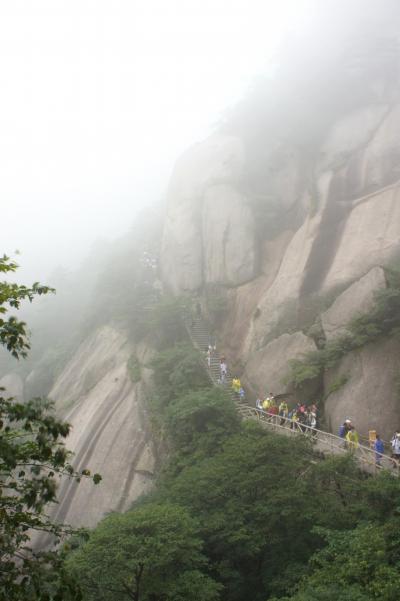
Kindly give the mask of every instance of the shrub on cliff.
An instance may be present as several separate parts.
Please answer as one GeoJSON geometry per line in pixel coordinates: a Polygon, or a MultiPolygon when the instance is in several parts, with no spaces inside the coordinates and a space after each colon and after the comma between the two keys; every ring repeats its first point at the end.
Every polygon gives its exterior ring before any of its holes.
{"type": "Polygon", "coordinates": [[[189,392],[174,399],[170,404],[166,412],[166,425],[168,433],[175,447],[182,454],[191,455],[192,459],[200,454],[209,456],[216,452],[227,438],[240,430],[240,420],[234,405],[227,391],[213,388],[189,392]]]}
{"type": "Polygon", "coordinates": [[[296,359],[289,362],[290,370],[287,380],[300,388],[304,383],[320,376],[324,370],[334,367],[342,357],[352,351],[375,341],[381,337],[397,335],[400,331],[400,287],[392,285],[375,293],[375,305],[369,312],[351,320],[346,328],[347,332],[327,342],[323,348],[305,354],[303,360],[296,359]]]}
{"type": "Polygon", "coordinates": [[[190,390],[197,390],[208,387],[210,383],[206,373],[204,364],[201,360],[200,353],[189,344],[183,343],[179,343],[160,352],[149,365],[154,371],[154,381],[156,388],[156,398],[158,396],[157,409],[162,410],[169,404],[171,400],[190,390]]]}

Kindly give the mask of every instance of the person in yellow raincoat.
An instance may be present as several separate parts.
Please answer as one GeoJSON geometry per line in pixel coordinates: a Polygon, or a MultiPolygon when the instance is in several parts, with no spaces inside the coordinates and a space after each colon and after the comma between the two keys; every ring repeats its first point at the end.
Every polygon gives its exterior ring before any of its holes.
{"type": "Polygon", "coordinates": [[[351,426],[345,437],[345,438],[347,445],[347,449],[353,452],[358,448],[359,444],[359,437],[357,432],[354,427],[355,426],[351,426]]]}
{"type": "Polygon", "coordinates": [[[263,400],[262,405],[263,409],[268,412],[270,408],[272,403],[272,399],[269,397],[268,397],[263,400]]]}
{"type": "Polygon", "coordinates": [[[284,400],[280,403],[279,408],[279,415],[285,418],[287,418],[289,412],[288,407],[288,406],[285,400],[284,400]]]}
{"type": "Polygon", "coordinates": [[[241,386],[241,382],[239,378],[233,378],[232,381],[232,389],[233,389],[235,393],[239,394],[239,393],[241,386]]]}

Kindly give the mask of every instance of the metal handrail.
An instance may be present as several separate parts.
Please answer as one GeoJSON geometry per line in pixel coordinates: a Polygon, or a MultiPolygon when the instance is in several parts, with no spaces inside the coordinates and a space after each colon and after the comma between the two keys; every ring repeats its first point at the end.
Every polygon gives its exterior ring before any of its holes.
{"type": "MultiPolygon", "coordinates": [[[[299,434],[307,437],[315,443],[325,448],[325,451],[333,454],[346,454],[350,452],[364,470],[372,473],[376,473],[383,469],[396,468],[395,475],[399,476],[399,464],[388,455],[382,454],[380,460],[380,464],[376,464],[376,453],[374,449],[359,443],[353,449],[349,449],[346,440],[336,435],[307,425],[286,417],[270,413],[267,411],[244,404],[239,401],[233,391],[231,391],[239,413],[245,419],[255,419],[261,422],[263,426],[267,427],[277,432],[291,435],[299,434]]],[[[215,386],[218,382],[209,368],[206,360],[201,353],[201,360],[211,381],[215,386]]],[[[186,327],[189,337],[193,344],[201,352],[200,346],[190,326],[186,322],[186,327]]],[[[201,318],[197,317],[196,320],[198,325],[200,325],[204,335],[209,335],[201,318]]],[[[231,379],[228,375],[226,385],[229,385],[231,379]]]]}
{"type": "Polygon", "coordinates": [[[397,468],[396,475],[398,475],[398,466],[389,455],[382,454],[380,461],[381,465],[376,465],[376,451],[362,444],[358,444],[353,450],[349,449],[346,440],[338,436],[298,422],[288,418],[267,412],[261,409],[249,407],[248,415],[252,417],[260,420],[268,427],[272,429],[284,430],[303,435],[308,437],[328,447],[330,451],[338,454],[342,454],[352,452],[355,458],[360,462],[379,471],[381,469],[393,467],[397,468]]]}

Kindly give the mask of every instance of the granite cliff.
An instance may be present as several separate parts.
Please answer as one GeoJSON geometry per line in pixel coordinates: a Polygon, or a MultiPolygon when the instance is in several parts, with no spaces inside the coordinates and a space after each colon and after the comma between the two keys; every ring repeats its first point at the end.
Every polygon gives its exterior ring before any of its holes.
{"type": "MultiPolygon", "coordinates": [[[[186,151],[177,162],[168,187],[167,204],[161,225],[153,214],[136,226],[100,278],[104,292],[92,299],[85,334],[63,366],[47,392],[61,414],[73,425],[67,445],[75,454],[76,468],[87,467],[103,475],[103,483],[96,489],[87,482],[63,484],[56,518],[74,525],[94,525],[109,511],[123,511],[151,487],[159,452],[147,411],[152,376],[148,366],[157,348],[140,331],[151,295],[186,297],[200,304],[232,369],[241,377],[250,398],[271,391],[320,402],[323,426],[335,432],[343,419],[351,417],[361,434],[376,428],[386,440],[400,423],[399,371],[400,367],[399,328],[352,347],[299,388],[288,376],[291,360],[301,360],[342,338],[352,320],[373,310],[379,294],[390,289],[393,269],[400,271],[400,74],[396,22],[372,29],[386,32],[383,37],[357,34],[357,26],[343,36],[321,40],[321,35],[282,54],[282,66],[275,80],[267,79],[234,110],[214,134],[186,151]],[[132,356],[141,369],[140,378],[132,377],[128,365],[132,356]],[[150,279],[142,269],[153,272],[150,279]]],[[[49,372],[47,362],[24,377],[8,368],[0,384],[21,399],[45,381],[40,374],[49,372]]],[[[71,297],[79,297],[82,287],[79,283],[71,297]]]]}
{"type": "MultiPolygon", "coordinates": [[[[289,361],[317,348],[318,341],[310,333],[311,326],[320,323],[322,340],[328,340],[342,331],[352,318],[369,311],[374,302],[374,292],[386,287],[385,269],[400,257],[400,103],[380,80],[369,84],[376,90],[374,100],[343,113],[323,130],[319,143],[306,163],[297,145],[289,140],[264,140],[269,149],[260,171],[264,177],[262,191],[257,193],[248,184],[253,149],[243,137],[221,132],[190,148],[178,161],[169,187],[168,204],[161,247],[161,269],[165,285],[176,295],[199,295],[205,313],[211,314],[216,298],[223,308],[223,317],[217,326],[219,339],[231,363],[254,392],[291,392],[285,381],[289,361]]],[[[400,341],[394,336],[391,340],[382,340],[348,354],[333,370],[327,372],[317,391],[304,391],[325,398],[325,423],[335,431],[340,421],[350,415],[362,433],[373,427],[389,437],[395,423],[400,424],[400,402],[396,377],[400,367],[400,341]],[[330,381],[345,372],[347,381],[337,390],[328,395],[330,381]]]]}

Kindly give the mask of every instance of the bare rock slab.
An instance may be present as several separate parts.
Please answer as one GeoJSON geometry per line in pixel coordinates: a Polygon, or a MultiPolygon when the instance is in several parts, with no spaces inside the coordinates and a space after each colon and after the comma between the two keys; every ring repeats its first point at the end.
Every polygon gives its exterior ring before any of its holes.
{"type": "Polygon", "coordinates": [[[398,389],[399,383],[398,379],[400,372],[400,341],[394,337],[381,342],[370,344],[359,350],[352,352],[345,356],[337,368],[330,371],[325,377],[325,386],[326,390],[342,378],[346,378],[347,382],[339,389],[328,396],[325,405],[325,413],[331,430],[335,433],[346,418],[350,418],[361,435],[367,435],[369,430],[377,430],[382,437],[387,440],[392,434],[395,429],[400,427],[400,402],[398,389]]]}
{"type": "Polygon", "coordinates": [[[61,485],[59,495],[60,502],[55,511],[54,517],[57,521],[69,523],[75,526],[93,526],[110,511],[126,511],[137,497],[149,490],[152,485],[155,460],[155,455],[144,404],[144,391],[141,383],[135,384],[131,381],[126,364],[131,351],[125,336],[110,326],[106,326],[93,333],[80,347],[57,381],[51,394],[59,407],[64,408],[65,419],[73,426],[66,442],[67,448],[74,453],[73,464],[76,470],[90,469],[92,473],[101,473],[103,480],[97,487],[91,481],[83,480],[78,487],[74,481],[64,481],[61,485]]]}
{"type": "Polygon", "coordinates": [[[327,290],[358,278],[374,266],[385,264],[399,252],[400,230],[400,187],[394,187],[372,196],[362,203],[357,205],[351,212],[346,222],[340,242],[334,256],[333,261],[325,280],[323,288],[327,290]]]}
{"type": "Polygon", "coordinates": [[[249,360],[246,366],[246,377],[259,392],[263,394],[270,391],[276,394],[282,394],[288,391],[288,388],[284,381],[288,373],[288,362],[292,359],[301,359],[305,353],[316,350],[316,346],[313,340],[304,335],[301,331],[293,334],[283,334],[258,351],[251,353],[249,360]]]}
{"type": "Polygon", "coordinates": [[[238,137],[215,134],[186,151],[176,164],[168,190],[168,199],[161,247],[161,270],[163,280],[172,291],[177,294],[198,289],[203,284],[203,247],[207,249],[209,234],[202,231],[202,212],[204,199],[208,189],[214,186],[225,185],[235,187],[242,174],[244,159],[243,143],[238,137]]]}
{"type": "Polygon", "coordinates": [[[336,299],[329,309],[321,315],[322,325],[327,341],[346,332],[346,326],[353,318],[366,313],[371,310],[375,303],[374,296],[375,292],[380,289],[386,288],[386,281],[384,271],[381,267],[374,267],[364,276],[352,285],[336,299]]]}
{"type": "Polygon", "coordinates": [[[209,188],[205,194],[203,210],[204,277],[205,281],[209,283],[218,283],[229,286],[239,286],[255,277],[256,256],[255,247],[255,225],[253,215],[243,196],[234,188],[226,184],[220,184],[209,188]]]}

